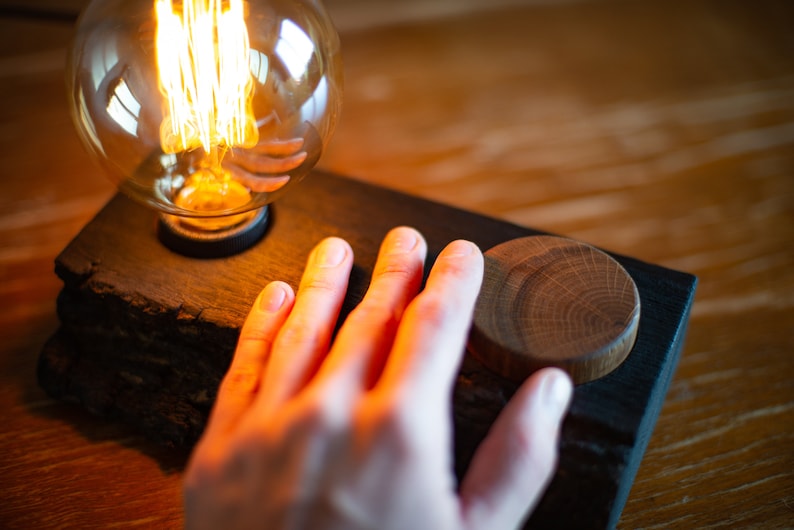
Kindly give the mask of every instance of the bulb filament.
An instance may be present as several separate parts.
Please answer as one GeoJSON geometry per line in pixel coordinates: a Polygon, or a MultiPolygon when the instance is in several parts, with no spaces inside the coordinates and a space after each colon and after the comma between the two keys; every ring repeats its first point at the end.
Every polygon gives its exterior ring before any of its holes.
{"type": "Polygon", "coordinates": [[[192,167],[182,186],[173,198],[174,204],[191,213],[218,215],[214,218],[186,217],[180,223],[202,230],[222,230],[246,221],[252,214],[228,215],[228,212],[245,207],[250,202],[250,191],[234,179],[222,165],[223,157],[231,147],[254,147],[259,139],[253,109],[253,82],[250,66],[249,38],[246,26],[243,0],[154,0],[157,24],[156,49],[160,88],[166,102],[163,121],[160,127],[160,141],[163,152],[171,154],[203,149],[204,155],[198,164],[192,167]]]}
{"type": "Polygon", "coordinates": [[[259,139],[252,107],[253,85],[249,64],[249,40],[245,21],[243,0],[154,0],[157,20],[156,51],[161,90],[167,102],[165,116],[160,128],[161,147],[167,154],[201,148],[217,161],[229,147],[253,147],[259,139]]]}

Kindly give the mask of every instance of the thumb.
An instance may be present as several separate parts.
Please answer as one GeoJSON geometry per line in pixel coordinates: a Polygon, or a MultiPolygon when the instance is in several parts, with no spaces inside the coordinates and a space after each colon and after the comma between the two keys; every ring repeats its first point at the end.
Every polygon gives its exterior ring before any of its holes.
{"type": "Polygon", "coordinates": [[[499,416],[485,439],[477,450],[461,486],[460,495],[462,514],[468,528],[516,528],[540,498],[552,476],[556,466],[559,429],[572,395],[572,383],[566,373],[556,368],[546,368],[535,373],[522,385],[499,416]]]}

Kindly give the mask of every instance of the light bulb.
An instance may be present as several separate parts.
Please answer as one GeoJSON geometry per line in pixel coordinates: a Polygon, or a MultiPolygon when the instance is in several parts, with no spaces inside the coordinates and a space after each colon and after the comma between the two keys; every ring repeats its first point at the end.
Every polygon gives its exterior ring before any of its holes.
{"type": "Polygon", "coordinates": [[[220,241],[246,234],[245,242],[251,242],[264,232],[265,207],[304,177],[317,162],[332,132],[341,107],[342,71],[339,38],[320,0],[93,0],[80,16],[67,71],[67,85],[74,121],[84,143],[126,195],[161,212],[162,226],[167,234],[166,240],[191,254],[193,242],[183,248],[183,241],[195,242],[198,247],[220,241]]]}

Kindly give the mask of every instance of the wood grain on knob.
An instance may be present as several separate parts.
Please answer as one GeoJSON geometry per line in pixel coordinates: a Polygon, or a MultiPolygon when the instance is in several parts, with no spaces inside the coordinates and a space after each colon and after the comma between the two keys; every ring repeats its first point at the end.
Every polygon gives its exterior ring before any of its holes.
{"type": "Polygon", "coordinates": [[[488,368],[511,380],[522,381],[534,371],[547,366],[557,366],[566,370],[577,384],[602,377],[616,368],[628,356],[636,339],[640,310],[639,294],[632,279],[622,266],[605,253],[583,243],[553,236],[535,236],[511,240],[485,252],[485,274],[483,286],[477,303],[469,345],[472,354],[488,368]]]}

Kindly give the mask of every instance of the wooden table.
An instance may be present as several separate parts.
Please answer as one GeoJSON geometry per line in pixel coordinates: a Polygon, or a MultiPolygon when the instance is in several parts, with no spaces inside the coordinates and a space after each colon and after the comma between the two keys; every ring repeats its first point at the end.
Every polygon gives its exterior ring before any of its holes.
{"type": "MultiPolygon", "coordinates": [[[[327,0],[342,35],[346,66],[345,108],[336,135],[321,164],[324,169],[529,226],[574,237],[613,251],[699,275],[700,282],[685,351],[622,517],[619,527],[794,526],[794,89],[794,5],[784,0],[729,1],[681,0],[572,2],[411,0],[327,0]]],[[[76,0],[1,1],[0,6],[0,278],[0,528],[181,526],[180,482],[186,456],[154,445],[126,427],[96,419],[80,409],[50,400],[36,384],[35,367],[40,347],[58,325],[53,303],[61,284],[52,271],[54,257],[115,191],[81,148],[68,117],[62,80],[65,48],[71,34],[71,16],[84,2],[76,0]]]]}

